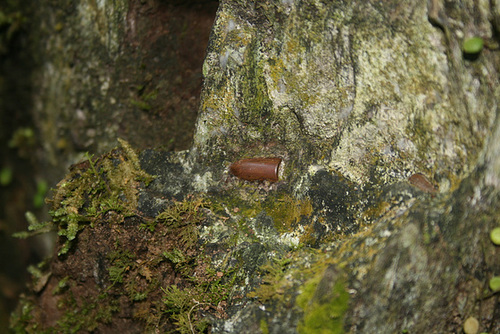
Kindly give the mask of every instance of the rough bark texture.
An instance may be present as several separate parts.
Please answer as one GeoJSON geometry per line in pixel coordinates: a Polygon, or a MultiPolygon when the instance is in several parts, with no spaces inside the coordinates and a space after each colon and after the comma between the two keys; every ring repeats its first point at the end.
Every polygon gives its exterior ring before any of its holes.
{"type": "Polygon", "coordinates": [[[46,264],[12,320],[12,326],[20,331],[65,330],[105,332],[112,328],[133,332],[140,330],[227,333],[409,333],[462,332],[466,318],[476,318],[481,332],[500,332],[499,294],[488,290],[489,279],[500,274],[500,248],[492,243],[487,234],[498,225],[500,177],[500,121],[497,116],[499,54],[497,36],[500,8],[495,2],[385,1],[220,1],[203,69],[204,85],[192,149],[177,154],[145,149],[138,156],[124,140],[120,148],[75,166],[54,192],[52,221],[37,228],[56,228],[59,234],[58,255],[46,264]],[[239,158],[282,157],[281,180],[275,183],[242,181],[228,173],[228,165],[239,158]],[[464,39],[479,35],[486,43],[481,53],[467,54],[461,49],[464,39]]]}

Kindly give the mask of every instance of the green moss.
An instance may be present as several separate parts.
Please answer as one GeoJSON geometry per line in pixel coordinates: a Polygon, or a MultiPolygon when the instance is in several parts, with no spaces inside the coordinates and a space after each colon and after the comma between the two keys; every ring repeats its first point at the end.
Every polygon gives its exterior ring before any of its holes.
{"type": "Polygon", "coordinates": [[[200,314],[200,310],[220,312],[228,299],[236,279],[228,272],[220,272],[212,267],[210,258],[205,255],[204,248],[199,239],[199,226],[206,218],[206,214],[210,209],[211,205],[207,198],[188,196],[184,201],[175,201],[155,218],[140,225],[141,229],[153,236],[147,246],[148,250],[147,254],[137,254],[127,250],[128,245],[115,244],[115,251],[108,256],[110,263],[108,271],[112,285],[109,289],[115,293],[123,291],[130,303],[140,303],[133,317],[145,323],[147,329],[175,327],[176,332],[183,333],[204,332],[208,325],[207,320],[200,314]],[[176,284],[161,286],[165,274],[174,277],[176,284]]]}
{"type": "Polygon", "coordinates": [[[75,298],[70,290],[67,294],[61,296],[58,300],[57,308],[62,312],[62,315],[54,326],[48,328],[44,328],[37,322],[33,322],[33,317],[34,305],[31,299],[25,297],[21,297],[20,306],[12,315],[10,323],[10,328],[13,333],[35,333],[39,334],[46,333],[70,333],[91,332],[97,328],[100,323],[108,323],[112,320],[112,315],[119,310],[118,301],[113,301],[105,294],[86,300],[75,298]]]}
{"type": "Polygon", "coordinates": [[[51,212],[53,223],[58,227],[58,235],[64,238],[62,247],[59,252],[59,256],[67,253],[78,233],[86,226],[93,226],[94,222],[100,220],[104,214],[110,211],[117,212],[115,223],[121,223],[124,217],[134,215],[137,205],[138,190],[136,184],[141,181],[147,184],[154,178],[141,169],[137,155],[127,142],[119,139],[121,150],[115,150],[97,159],[87,155],[87,160],[75,166],[64,180],[59,183],[52,200],[53,208],[51,212]]]}
{"type": "Polygon", "coordinates": [[[200,212],[200,210],[209,206],[209,202],[201,198],[189,198],[188,200],[177,202],[158,215],[155,220],[141,224],[141,228],[147,229],[153,232],[158,223],[162,223],[174,229],[179,229],[179,240],[185,249],[192,246],[197,242],[199,235],[197,225],[205,218],[200,212]]]}
{"type": "Polygon", "coordinates": [[[28,222],[28,231],[24,231],[18,232],[13,234],[14,237],[23,239],[52,231],[56,228],[53,223],[49,221],[50,222],[39,222],[35,215],[32,212],[28,211],[25,214],[26,219],[28,222]]]}
{"type": "Polygon", "coordinates": [[[208,320],[202,318],[196,315],[197,311],[200,309],[210,305],[216,305],[222,300],[227,299],[227,295],[220,295],[220,298],[211,299],[200,289],[195,288],[179,289],[176,285],[172,285],[163,290],[165,294],[163,299],[164,313],[168,314],[173,319],[179,333],[186,334],[204,332],[208,326],[208,320]]]}
{"type": "MultiPolygon", "coordinates": [[[[179,237],[177,246],[170,251],[163,252],[164,258],[172,263],[176,272],[183,280],[177,280],[179,284],[162,287],[163,295],[158,311],[161,316],[173,322],[178,332],[183,333],[204,332],[208,326],[208,320],[201,316],[198,311],[203,310],[220,310],[221,306],[226,304],[230,297],[230,293],[237,277],[232,275],[228,272],[218,272],[212,268],[210,259],[205,257],[204,253],[199,251],[204,247],[195,245],[195,239],[191,239],[195,235],[189,236],[190,241],[185,240],[186,234],[179,237]],[[194,245],[197,251],[193,253],[194,245]]],[[[186,226],[179,226],[181,230],[186,230],[186,226]]],[[[151,322],[150,318],[147,322],[151,322]]]]}
{"type": "Polygon", "coordinates": [[[59,281],[57,285],[52,292],[53,295],[61,294],[62,293],[67,290],[67,289],[69,286],[70,276],[66,276],[59,280],[59,281]]]}
{"type": "MultiPolygon", "coordinates": [[[[316,244],[318,240],[317,234],[313,222],[312,222],[307,225],[304,226],[304,230],[302,234],[299,239],[299,246],[312,246],[316,244]]],[[[322,217],[319,218],[322,219],[322,217]]]]}
{"type": "Polygon", "coordinates": [[[305,333],[309,334],[320,333],[327,333],[331,334],[340,333],[344,333],[343,323],[344,315],[348,308],[349,295],[346,290],[343,278],[338,277],[332,282],[327,282],[326,286],[329,287],[333,282],[333,287],[325,291],[321,288],[322,280],[329,279],[328,275],[318,275],[303,285],[302,292],[297,298],[296,302],[304,311],[304,317],[300,322],[297,329],[299,333],[305,333]]]}
{"type": "Polygon", "coordinates": [[[146,300],[150,295],[154,295],[159,288],[163,273],[158,269],[158,265],[165,260],[161,255],[149,252],[146,256],[134,253],[120,245],[116,245],[116,249],[107,256],[110,263],[108,270],[109,278],[111,285],[108,290],[125,295],[129,300],[130,303],[146,300]]]}
{"type": "Polygon", "coordinates": [[[130,102],[130,104],[134,106],[139,108],[140,109],[145,111],[149,111],[152,107],[149,103],[139,100],[131,99],[130,102]]]}
{"type": "Polygon", "coordinates": [[[267,322],[265,319],[261,319],[260,322],[260,329],[262,333],[263,334],[269,334],[269,330],[267,322]]]}
{"type": "MultiPolygon", "coordinates": [[[[250,185],[244,184],[240,186],[249,189],[245,189],[240,192],[234,192],[216,199],[217,202],[223,203],[222,207],[234,212],[240,219],[235,222],[233,227],[239,232],[230,235],[229,245],[236,244],[243,241],[252,242],[267,242],[265,230],[269,227],[273,229],[273,233],[279,232],[284,239],[275,239],[271,242],[283,243],[289,246],[295,247],[314,243],[317,239],[313,225],[298,226],[304,221],[311,217],[313,213],[312,201],[308,198],[298,199],[284,192],[270,192],[264,196],[260,193],[251,190],[256,188],[256,185],[250,185]],[[264,221],[273,223],[273,227],[261,224],[264,221]],[[287,238],[285,233],[293,234],[293,240],[287,238]],[[244,198],[237,196],[243,194],[244,190],[244,198]]],[[[221,214],[225,215],[224,208],[221,214]]]]}
{"type": "Polygon", "coordinates": [[[119,310],[118,300],[114,301],[105,294],[100,295],[96,298],[91,298],[87,300],[76,300],[71,291],[67,296],[58,302],[58,308],[65,311],[52,330],[63,333],[78,333],[84,331],[88,331],[90,332],[96,329],[100,323],[108,323],[112,320],[112,315],[119,310]]]}
{"type": "Polygon", "coordinates": [[[348,307],[349,295],[346,289],[345,277],[335,264],[333,259],[325,258],[324,252],[305,248],[288,254],[287,258],[279,260],[274,259],[260,269],[263,277],[261,285],[255,290],[246,295],[251,298],[256,298],[261,302],[268,305],[280,305],[294,303],[303,310],[303,317],[298,324],[297,331],[301,333],[344,333],[343,320],[348,307]],[[290,288],[298,281],[304,282],[299,288],[299,294],[294,300],[289,293],[290,288]]]}
{"type": "Polygon", "coordinates": [[[134,265],[135,259],[135,255],[126,250],[124,251],[115,251],[109,254],[108,258],[111,264],[108,268],[109,278],[113,285],[119,283],[123,283],[124,279],[124,275],[131,270],[134,265]]]}
{"type": "Polygon", "coordinates": [[[174,321],[176,328],[179,333],[185,333],[202,332],[208,327],[208,322],[206,318],[201,317],[198,313],[200,309],[216,309],[223,310],[219,307],[226,304],[229,299],[231,290],[235,282],[233,280],[223,283],[219,275],[213,273],[212,277],[198,278],[193,278],[193,284],[182,287],[174,284],[162,289],[164,293],[162,300],[162,304],[160,308],[160,312],[169,319],[174,321]]]}
{"type": "Polygon", "coordinates": [[[283,285],[286,284],[285,275],[285,271],[287,267],[290,263],[292,259],[286,258],[288,259],[274,259],[260,268],[263,278],[260,286],[256,290],[251,292],[247,294],[248,297],[253,298],[258,298],[261,302],[265,303],[279,296],[283,285]]]}
{"type": "Polygon", "coordinates": [[[8,167],[3,167],[0,171],[0,185],[2,186],[6,186],[10,184],[12,180],[13,176],[13,173],[12,168],[8,167]]]}
{"type": "Polygon", "coordinates": [[[19,307],[12,313],[10,321],[10,330],[14,333],[40,333],[40,330],[38,330],[38,325],[32,323],[33,316],[32,312],[34,308],[32,301],[27,298],[22,294],[19,301],[19,307]]]}

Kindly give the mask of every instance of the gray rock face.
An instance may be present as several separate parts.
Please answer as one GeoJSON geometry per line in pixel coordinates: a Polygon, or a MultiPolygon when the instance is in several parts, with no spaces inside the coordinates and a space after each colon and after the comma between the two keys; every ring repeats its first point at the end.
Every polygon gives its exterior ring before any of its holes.
{"type": "MultiPolygon", "coordinates": [[[[373,4],[369,2],[335,2],[309,1],[253,2],[223,1],[220,5],[203,69],[205,84],[195,138],[195,147],[206,157],[228,159],[236,157],[272,154],[285,156],[295,163],[295,174],[302,174],[314,163],[336,171],[361,186],[370,183],[386,183],[407,178],[416,171],[427,172],[437,178],[443,189],[456,185],[452,178],[461,178],[472,170],[495,115],[491,89],[481,84],[473,68],[482,67],[486,75],[485,80],[494,83],[496,70],[491,63],[475,64],[464,62],[458,40],[446,35],[456,27],[450,19],[445,34],[440,27],[431,24],[427,2],[373,4]]],[[[471,28],[453,33],[469,35],[479,33],[471,28]]],[[[482,34],[491,36],[491,27],[482,34]]]]}
{"type": "MultiPolygon", "coordinates": [[[[106,311],[120,319],[151,330],[206,331],[209,325],[212,333],[407,333],[460,332],[467,317],[479,319],[481,331],[499,332],[497,294],[486,290],[488,280],[500,271],[500,249],[491,243],[487,235],[498,223],[499,164],[497,107],[499,58],[492,37],[500,10],[468,1],[445,6],[438,1],[265,1],[228,1],[221,1],[202,70],[205,78],[193,147],[189,151],[167,154],[146,150],[139,155],[141,166],[128,146],[95,162],[104,166],[100,180],[115,187],[113,201],[122,201],[122,184],[111,177],[122,174],[139,209],[108,204],[103,213],[94,198],[90,201],[95,224],[109,234],[110,244],[102,246],[122,253],[117,241],[138,239],[137,246],[127,246],[127,256],[102,258],[102,269],[108,266],[109,278],[102,274],[98,284],[128,307],[124,309],[108,301],[106,311]],[[254,157],[278,157],[282,159],[279,182],[241,180],[228,172],[228,166],[236,160],[254,157]],[[470,59],[460,48],[465,37],[479,35],[491,45],[470,59]],[[126,224],[114,232],[103,223],[126,224]],[[117,278],[116,267],[125,271],[117,278]],[[468,9],[476,9],[470,18],[468,9]]],[[[76,251],[53,262],[54,273],[86,246],[75,243],[76,251]]],[[[88,167],[67,182],[97,182],[88,167]]],[[[77,226],[87,239],[93,226],[77,226]]],[[[78,213],[90,209],[78,200],[78,213]]],[[[48,283],[54,285],[61,276],[59,271],[48,283]]]]}

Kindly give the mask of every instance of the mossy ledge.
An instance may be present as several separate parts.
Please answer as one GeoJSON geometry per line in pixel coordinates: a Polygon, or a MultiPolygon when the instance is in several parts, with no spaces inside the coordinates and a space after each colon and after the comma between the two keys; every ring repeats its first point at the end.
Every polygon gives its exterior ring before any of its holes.
{"type": "MultiPolygon", "coordinates": [[[[151,150],[138,154],[124,141],[120,141],[121,146],[99,157],[87,156],[87,160],[72,166],[68,174],[52,193],[52,222],[39,223],[34,217],[29,232],[21,233],[23,237],[56,229],[59,237],[56,255],[32,270],[34,277],[32,291],[24,295],[17,311],[11,319],[14,332],[100,332],[110,328],[131,331],[152,331],[188,333],[216,330],[217,324],[233,314],[228,309],[238,304],[256,301],[255,296],[246,294],[261,286],[260,292],[268,285],[261,275],[267,275],[266,263],[285,265],[293,258],[316,252],[307,247],[329,237],[328,229],[309,223],[324,217],[324,207],[312,205],[311,198],[321,197],[320,192],[312,192],[309,197],[297,198],[291,194],[287,184],[247,183],[232,179],[222,187],[207,183],[205,191],[196,191],[204,177],[213,183],[215,172],[194,162],[188,152],[168,153],[151,150]],[[51,303],[50,316],[45,316],[46,303],[51,303]]],[[[310,279],[302,270],[312,263],[309,259],[297,269],[300,282],[304,284],[310,279]]],[[[344,216],[337,215],[337,220],[353,224],[350,212],[344,216]]],[[[331,192],[327,192],[325,202],[336,207],[331,192]]],[[[298,314],[315,312],[308,305],[298,314]]],[[[323,263],[321,262],[319,272],[325,271],[323,263]]],[[[257,298],[265,301],[266,293],[257,298]]]]}
{"type": "Polygon", "coordinates": [[[159,198],[161,209],[153,216],[139,210],[140,194],[154,178],[140,167],[138,155],[125,141],[120,140],[121,147],[96,158],[87,155],[88,159],[71,167],[69,175],[57,185],[52,200],[52,222],[38,223],[35,218],[30,232],[19,235],[24,237],[51,229],[57,231],[59,236],[57,256],[33,268],[34,279],[31,292],[23,295],[19,306],[11,320],[11,329],[17,333],[49,333],[104,332],[111,329],[136,332],[151,331],[190,333],[204,331],[211,317],[222,317],[236,279],[233,270],[211,264],[218,249],[205,247],[200,238],[201,227],[213,214],[210,200],[200,195],[185,195],[182,200],[159,198]]]}

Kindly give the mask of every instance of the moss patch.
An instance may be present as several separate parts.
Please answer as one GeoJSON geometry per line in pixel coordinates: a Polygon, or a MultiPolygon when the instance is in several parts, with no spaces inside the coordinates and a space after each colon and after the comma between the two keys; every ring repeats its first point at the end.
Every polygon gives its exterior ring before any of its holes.
{"type": "Polygon", "coordinates": [[[34,291],[39,295],[31,295],[24,299],[12,319],[12,328],[31,330],[35,332],[72,332],[89,331],[106,332],[110,330],[132,332],[153,331],[189,333],[203,331],[208,327],[207,314],[212,318],[223,318],[236,277],[237,264],[215,266],[212,259],[227,246],[207,249],[200,235],[209,218],[218,219],[213,212],[211,201],[205,197],[188,195],[181,200],[154,197],[164,208],[154,217],[149,217],[138,209],[139,193],[149,191],[145,187],[154,177],[141,170],[136,152],[123,140],[120,147],[98,158],[88,157],[89,159],[72,167],[68,176],[58,185],[53,198],[52,223],[39,223],[33,218],[31,224],[32,234],[47,231],[48,226],[58,230],[60,247],[59,256],[53,258],[50,265],[35,271],[34,291]],[[47,309],[47,303],[51,303],[51,308],[47,309]]]}
{"type": "Polygon", "coordinates": [[[114,221],[118,223],[123,221],[125,217],[133,215],[137,206],[139,182],[149,183],[154,177],[141,170],[136,152],[125,141],[119,139],[122,149],[116,149],[107,154],[96,159],[88,155],[88,160],[73,166],[70,173],[59,183],[52,201],[53,209],[51,213],[54,225],[58,227],[58,234],[65,238],[58,255],[67,253],[78,233],[87,225],[93,226],[96,221],[102,220],[104,215],[112,210],[115,214],[114,221]]]}
{"type": "MultiPolygon", "coordinates": [[[[22,328],[36,332],[56,332],[105,331],[110,329],[123,328],[130,332],[154,331],[183,333],[202,332],[208,328],[207,314],[216,319],[225,317],[225,308],[230,302],[231,291],[236,281],[236,266],[226,270],[212,265],[212,253],[207,251],[199,236],[199,231],[210,213],[210,202],[203,197],[188,196],[182,201],[170,201],[166,208],[154,218],[132,216],[119,223],[108,213],[112,218],[103,217],[82,229],[78,235],[78,242],[73,245],[74,250],[55,258],[51,266],[50,280],[40,287],[41,296],[24,299],[12,320],[12,328],[22,328]],[[44,316],[44,303],[48,300],[57,304],[49,313],[51,318],[44,316]]],[[[42,272],[37,277],[45,277],[42,272]]]]}
{"type": "Polygon", "coordinates": [[[132,253],[124,250],[128,247],[119,246],[110,258],[112,265],[109,269],[110,278],[114,285],[113,289],[124,289],[131,303],[138,302],[134,317],[144,322],[148,329],[161,328],[165,330],[175,330],[181,333],[191,333],[193,329],[199,332],[207,328],[208,323],[200,313],[202,311],[214,314],[217,318],[223,316],[233,281],[230,277],[230,273],[217,271],[210,265],[211,260],[204,251],[204,246],[199,243],[199,226],[206,218],[205,214],[211,203],[202,198],[190,196],[183,201],[175,201],[154,219],[139,226],[148,236],[147,252],[146,256],[136,251],[132,253]]]}
{"type": "Polygon", "coordinates": [[[348,308],[349,295],[346,289],[344,279],[340,277],[332,265],[326,269],[324,273],[317,275],[304,284],[302,292],[297,298],[296,302],[304,311],[304,317],[300,322],[297,329],[299,333],[305,333],[309,334],[320,333],[329,333],[331,334],[344,333],[344,316],[348,308]]]}

